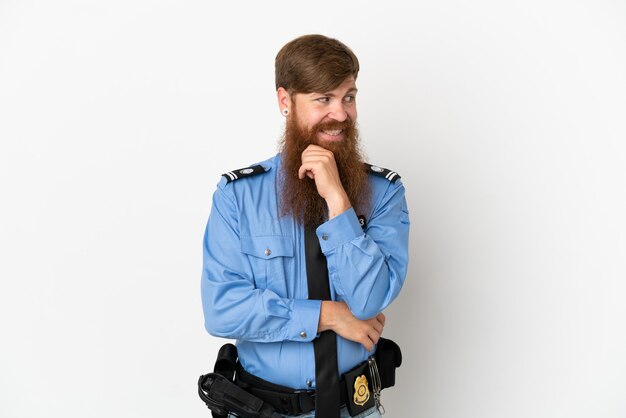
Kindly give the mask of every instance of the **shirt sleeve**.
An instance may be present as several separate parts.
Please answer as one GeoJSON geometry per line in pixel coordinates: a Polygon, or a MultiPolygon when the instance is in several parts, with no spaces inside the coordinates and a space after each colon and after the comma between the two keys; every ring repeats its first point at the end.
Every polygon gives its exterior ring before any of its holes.
{"type": "Polygon", "coordinates": [[[203,241],[203,268],[201,282],[201,294],[206,328],[209,333],[214,336],[258,342],[295,341],[307,342],[313,340],[316,336],[319,320],[321,301],[315,300],[282,298],[269,289],[255,288],[252,268],[246,255],[241,252],[238,225],[238,212],[235,199],[224,189],[219,186],[213,197],[213,203],[203,241]]]}
{"type": "Polygon", "coordinates": [[[381,199],[375,203],[364,232],[353,208],[350,209],[319,226],[316,231],[323,252],[327,258],[330,279],[338,300],[344,300],[357,318],[366,319],[374,317],[388,306],[400,292],[406,275],[408,264],[408,254],[409,220],[404,187],[400,181],[389,184],[381,199]]]}

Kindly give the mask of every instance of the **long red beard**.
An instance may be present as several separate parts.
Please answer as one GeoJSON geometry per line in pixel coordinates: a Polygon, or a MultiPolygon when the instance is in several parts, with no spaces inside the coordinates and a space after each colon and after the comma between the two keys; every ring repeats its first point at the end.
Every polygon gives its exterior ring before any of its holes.
{"type": "Polygon", "coordinates": [[[319,123],[308,130],[298,126],[295,109],[292,109],[292,115],[287,122],[284,136],[281,142],[281,160],[282,164],[280,201],[281,215],[291,214],[301,224],[307,227],[315,227],[327,220],[327,206],[325,200],[319,196],[314,180],[307,177],[303,179],[298,179],[298,171],[301,165],[301,156],[304,150],[311,144],[319,145],[333,152],[342,184],[353,207],[358,214],[366,214],[370,203],[370,189],[362,155],[359,147],[358,130],[352,121],[319,123]],[[344,139],[337,142],[319,141],[316,134],[322,130],[333,130],[344,129],[344,139]]]}

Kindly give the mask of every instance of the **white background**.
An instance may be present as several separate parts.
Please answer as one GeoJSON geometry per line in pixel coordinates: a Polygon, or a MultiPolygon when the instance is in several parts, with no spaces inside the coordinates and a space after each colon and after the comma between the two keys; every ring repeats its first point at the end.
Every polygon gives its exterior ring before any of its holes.
{"type": "Polygon", "coordinates": [[[284,126],[274,96],[273,60],[281,45],[301,34],[321,33],[341,39],[360,56],[359,122],[370,161],[402,174],[412,218],[410,271],[401,296],[389,310],[385,334],[400,343],[405,353],[397,387],[384,392],[383,400],[390,417],[461,418],[626,418],[626,52],[626,4],[622,1],[390,1],[230,2],[164,0],[54,1],[0,1],[0,417],[209,417],[195,390],[197,376],[210,370],[218,347],[224,342],[205,333],[200,301],[201,241],[213,191],[221,173],[270,157],[284,126]]]}

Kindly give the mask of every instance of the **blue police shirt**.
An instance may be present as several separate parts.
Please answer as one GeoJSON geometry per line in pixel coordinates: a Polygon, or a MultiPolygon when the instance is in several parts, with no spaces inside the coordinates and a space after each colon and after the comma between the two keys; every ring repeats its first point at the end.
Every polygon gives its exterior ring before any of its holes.
{"type": "MultiPolygon", "coordinates": [[[[303,227],[290,216],[279,216],[280,154],[260,164],[266,172],[230,182],[224,176],[218,184],[204,237],[201,290],[206,329],[211,335],[236,339],[240,362],[248,372],[273,383],[297,389],[315,388],[315,361],[312,341],[317,335],[321,301],[308,299],[303,227]]],[[[351,208],[319,226],[316,231],[322,251],[327,259],[332,300],[345,302],[356,317],[362,319],[372,318],[385,309],[399,293],[407,273],[409,222],[404,187],[399,179],[392,182],[380,176],[369,175],[372,193],[369,214],[358,214],[351,208]],[[358,215],[366,216],[363,229],[358,215]]],[[[338,364],[340,374],[346,372],[371,355],[362,345],[337,336],[338,364]]]]}

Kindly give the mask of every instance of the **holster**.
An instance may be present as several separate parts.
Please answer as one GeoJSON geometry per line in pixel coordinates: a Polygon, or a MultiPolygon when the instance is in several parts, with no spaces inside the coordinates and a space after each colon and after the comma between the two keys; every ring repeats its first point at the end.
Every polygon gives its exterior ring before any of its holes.
{"type": "Polygon", "coordinates": [[[211,411],[213,418],[226,418],[230,411],[243,418],[282,418],[279,414],[267,403],[234,384],[235,367],[237,362],[237,348],[232,344],[225,344],[219,350],[213,373],[200,376],[198,382],[198,393],[200,397],[211,411]]]}

